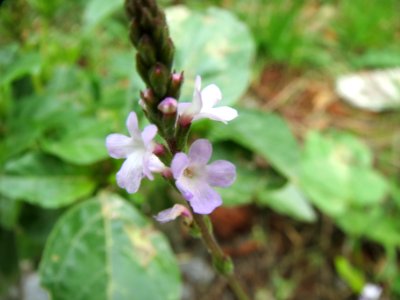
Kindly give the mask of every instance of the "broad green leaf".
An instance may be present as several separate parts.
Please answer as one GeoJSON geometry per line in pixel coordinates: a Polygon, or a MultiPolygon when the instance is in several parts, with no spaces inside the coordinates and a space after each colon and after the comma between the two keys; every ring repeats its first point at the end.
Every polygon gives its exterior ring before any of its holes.
{"type": "Polygon", "coordinates": [[[90,164],[106,158],[108,157],[105,145],[105,137],[109,131],[108,126],[108,122],[105,120],[89,119],[81,119],[76,123],[70,123],[68,127],[65,130],[64,134],[58,139],[46,139],[42,144],[43,149],[47,152],[57,156],[66,161],[77,164],[82,165],[90,164]]]}
{"type": "Polygon", "coordinates": [[[398,216],[400,212],[396,209],[395,211],[391,206],[387,207],[381,205],[370,208],[353,208],[348,210],[343,214],[335,219],[337,225],[348,234],[358,237],[364,237],[384,245],[397,247],[400,246],[400,225],[398,216]]]}
{"type": "Polygon", "coordinates": [[[177,263],[165,238],[162,234],[154,229],[147,219],[126,202],[114,195],[103,194],[97,198],[87,201],[76,206],[65,214],[56,225],[48,240],[40,267],[40,275],[43,286],[48,289],[53,299],[62,300],[109,300],[116,299],[121,300],[150,299],[155,300],[180,299],[180,278],[177,263]]]}
{"type": "Polygon", "coordinates": [[[107,0],[92,0],[88,2],[83,17],[85,25],[90,28],[96,26],[100,21],[114,12],[119,9],[122,10],[123,8],[123,0],[115,0],[111,1],[107,0]]]}
{"type": "Polygon", "coordinates": [[[84,176],[65,175],[55,176],[51,175],[47,176],[32,176],[24,175],[26,176],[8,175],[0,174],[0,193],[11,199],[17,200],[21,200],[47,208],[54,208],[67,205],[79,199],[91,194],[94,188],[94,182],[84,176]]]}
{"type": "Polygon", "coordinates": [[[242,205],[251,203],[255,199],[257,192],[265,188],[267,184],[267,178],[258,172],[239,167],[236,168],[237,174],[236,179],[232,186],[226,188],[222,188],[218,189],[218,191],[222,197],[224,205],[229,206],[242,205]]]}
{"type": "Polygon", "coordinates": [[[302,221],[313,222],[316,220],[316,216],[315,212],[307,199],[304,195],[298,188],[291,184],[287,184],[287,185],[280,189],[275,191],[271,191],[265,190],[258,194],[258,199],[260,204],[269,206],[274,210],[278,212],[289,216],[302,221]]]}
{"type": "Polygon", "coordinates": [[[282,118],[274,114],[254,110],[240,109],[238,117],[228,125],[220,124],[215,125],[211,134],[211,138],[215,140],[231,140],[246,148],[251,150],[261,155],[281,173],[292,179],[297,179],[300,157],[300,148],[294,136],[291,132],[288,126],[282,118]]]}
{"type": "Polygon", "coordinates": [[[210,8],[203,13],[190,10],[182,6],[177,6],[165,10],[172,38],[176,47],[174,68],[179,71],[184,70],[186,79],[181,99],[186,102],[190,101],[193,93],[195,75],[201,75],[203,79],[203,87],[214,82],[222,89],[223,97],[221,104],[232,104],[238,101],[246,90],[250,80],[251,64],[255,51],[255,47],[249,31],[245,25],[229,12],[221,9],[210,8]]]}
{"type": "Polygon", "coordinates": [[[302,161],[302,175],[300,179],[302,187],[315,205],[326,213],[331,216],[337,216],[346,212],[347,208],[358,206],[376,205],[383,199],[387,192],[388,186],[384,178],[372,168],[372,156],[368,148],[358,140],[350,135],[346,134],[332,134],[325,137],[313,131],[307,136],[305,145],[304,158],[302,161]]]}

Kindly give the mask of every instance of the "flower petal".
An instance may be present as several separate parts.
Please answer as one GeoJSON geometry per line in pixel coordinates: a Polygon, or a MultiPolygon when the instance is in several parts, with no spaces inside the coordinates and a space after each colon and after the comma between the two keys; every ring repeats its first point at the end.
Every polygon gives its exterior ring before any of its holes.
{"type": "Polygon", "coordinates": [[[209,160],[210,160],[212,152],[212,146],[210,142],[206,139],[198,139],[191,145],[188,156],[191,163],[194,163],[200,165],[206,165],[209,160]]]}
{"type": "Polygon", "coordinates": [[[154,217],[158,222],[163,223],[168,222],[174,220],[181,215],[190,219],[192,217],[190,212],[188,208],[180,204],[176,204],[171,208],[167,209],[160,212],[155,216],[154,217]]]}
{"type": "Polygon", "coordinates": [[[147,126],[146,126],[141,134],[142,139],[144,144],[146,148],[150,148],[149,147],[152,141],[157,133],[157,128],[155,125],[151,124],[147,126]]]}
{"type": "Polygon", "coordinates": [[[171,164],[171,170],[175,179],[178,180],[182,175],[183,171],[187,168],[189,164],[189,160],[188,156],[184,153],[182,152],[178,152],[180,153],[175,154],[171,164]]]}
{"type": "Polygon", "coordinates": [[[211,109],[202,110],[202,112],[198,114],[194,117],[194,120],[198,120],[201,119],[206,118],[217,121],[220,121],[226,124],[227,122],[232,120],[236,118],[238,115],[237,110],[227,106],[222,106],[224,107],[209,108],[211,109]]]}
{"type": "Polygon", "coordinates": [[[122,158],[126,158],[133,150],[134,152],[134,146],[132,138],[126,136],[121,134],[118,134],[114,133],[116,134],[111,134],[107,136],[106,141],[106,147],[108,151],[110,156],[117,159],[122,158]]]}
{"type": "Polygon", "coordinates": [[[126,122],[126,126],[131,136],[132,137],[136,138],[140,137],[140,131],[138,125],[138,121],[137,116],[135,112],[130,112],[126,122]]]}
{"type": "Polygon", "coordinates": [[[142,161],[143,159],[141,155],[137,153],[129,155],[123,164],[121,168],[117,174],[117,183],[121,188],[125,188],[128,193],[133,193],[137,192],[141,182],[143,176],[142,172],[143,168],[142,161]]]}
{"type": "Polygon", "coordinates": [[[211,108],[218,102],[222,99],[222,95],[221,91],[218,86],[214,84],[211,84],[207,86],[201,91],[202,105],[203,103],[203,109],[207,109],[211,108]]]}
{"type": "Polygon", "coordinates": [[[222,200],[220,195],[205,182],[197,181],[193,181],[189,188],[191,193],[192,193],[192,197],[188,200],[193,209],[193,211],[199,214],[207,214],[211,213],[214,209],[222,204],[222,200]]]}
{"type": "Polygon", "coordinates": [[[236,169],[235,165],[228,161],[224,160],[218,160],[206,166],[207,177],[207,181],[211,186],[226,187],[230,186],[234,182],[236,178],[236,169]]]}
{"type": "Polygon", "coordinates": [[[152,173],[160,173],[164,171],[166,167],[165,166],[157,156],[151,153],[147,153],[143,160],[143,174],[149,179],[153,181],[154,177],[152,173]]]}

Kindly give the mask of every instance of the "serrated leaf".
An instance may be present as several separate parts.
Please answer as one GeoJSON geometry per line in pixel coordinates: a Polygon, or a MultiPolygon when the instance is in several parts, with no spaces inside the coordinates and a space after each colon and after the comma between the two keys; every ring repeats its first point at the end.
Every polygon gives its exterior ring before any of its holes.
{"type": "Polygon", "coordinates": [[[301,221],[312,222],[316,221],[316,215],[314,210],[305,196],[298,188],[291,184],[287,184],[287,185],[280,189],[275,191],[271,191],[265,190],[259,193],[258,196],[259,204],[269,206],[274,210],[282,214],[287,215],[301,221]]]}
{"type": "Polygon", "coordinates": [[[249,31],[245,24],[240,21],[228,11],[216,8],[209,8],[205,13],[192,11],[182,6],[176,6],[165,10],[172,38],[176,47],[174,66],[177,71],[184,70],[186,79],[181,98],[186,102],[191,101],[194,85],[195,75],[202,75],[203,85],[214,83],[220,87],[223,93],[222,105],[232,104],[238,101],[247,88],[250,80],[251,63],[255,53],[255,47],[249,31]]]}
{"type": "Polygon", "coordinates": [[[111,300],[116,299],[121,300],[150,299],[155,300],[178,299],[180,295],[180,279],[177,263],[166,240],[163,235],[152,227],[147,219],[126,202],[114,195],[104,195],[76,206],[65,214],[56,225],[48,240],[40,267],[40,275],[43,286],[48,289],[53,299],[62,300],[111,300]]]}
{"type": "Polygon", "coordinates": [[[239,116],[234,121],[230,122],[228,126],[223,124],[216,124],[211,133],[212,140],[231,140],[250,150],[254,151],[262,156],[280,172],[288,177],[293,179],[297,178],[300,159],[300,149],[298,144],[288,126],[283,119],[276,115],[259,111],[239,109],[239,116]]]}

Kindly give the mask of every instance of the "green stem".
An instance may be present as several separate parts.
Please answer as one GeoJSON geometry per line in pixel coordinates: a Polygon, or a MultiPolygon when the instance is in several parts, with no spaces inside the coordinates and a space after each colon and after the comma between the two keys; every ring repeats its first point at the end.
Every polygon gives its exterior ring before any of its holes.
{"type": "Polygon", "coordinates": [[[194,221],[198,227],[203,241],[211,255],[213,259],[215,270],[220,274],[225,277],[232,291],[236,296],[238,300],[250,300],[245,291],[240,283],[237,279],[234,274],[233,265],[231,261],[229,256],[225,255],[220,246],[216,240],[212,232],[212,228],[208,225],[204,216],[194,213],[192,209],[190,208],[192,212],[194,221]],[[215,262],[219,263],[223,265],[229,264],[228,268],[218,268],[215,262]]]}

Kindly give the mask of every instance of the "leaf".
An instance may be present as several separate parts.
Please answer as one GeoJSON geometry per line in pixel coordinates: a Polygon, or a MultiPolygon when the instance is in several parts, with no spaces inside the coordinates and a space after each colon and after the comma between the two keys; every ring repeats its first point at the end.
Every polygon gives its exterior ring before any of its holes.
{"type": "Polygon", "coordinates": [[[94,188],[94,182],[88,178],[83,176],[64,175],[56,176],[24,176],[4,175],[0,174],[0,193],[11,199],[24,201],[47,208],[55,208],[67,205],[90,194],[94,188]]]}
{"type": "Polygon", "coordinates": [[[231,187],[227,188],[219,188],[218,191],[222,197],[224,205],[229,206],[242,205],[251,203],[254,199],[258,191],[262,190],[267,184],[267,178],[258,172],[253,171],[237,166],[236,170],[237,172],[237,176],[235,181],[231,187]]]}
{"type": "Polygon", "coordinates": [[[107,0],[92,0],[88,2],[83,17],[85,25],[89,28],[92,28],[97,25],[100,21],[114,12],[119,9],[123,8],[123,0],[115,0],[111,1],[107,0]]]}
{"type": "Polygon", "coordinates": [[[11,83],[12,81],[21,77],[27,74],[31,74],[39,72],[41,65],[41,56],[37,53],[26,53],[18,58],[15,62],[9,65],[9,67],[1,77],[0,82],[0,86],[2,85],[11,83]]]}
{"type": "Polygon", "coordinates": [[[370,208],[353,208],[335,219],[337,225],[348,234],[358,237],[364,237],[382,244],[386,246],[394,246],[396,247],[400,245],[400,224],[398,220],[399,210],[393,210],[390,206],[387,208],[381,205],[370,208]]]}
{"type": "Polygon", "coordinates": [[[83,119],[81,118],[78,123],[71,124],[66,128],[63,136],[58,139],[47,139],[42,142],[43,150],[57,156],[66,161],[80,165],[85,165],[94,163],[108,157],[108,154],[105,145],[105,138],[108,131],[108,124],[104,120],[88,119],[83,119]]]}
{"type": "Polygon", "coordinates": [[[301,221],[312,222],[316,221],[316,216],[315,212],[307,199],[304,195],[298,188],[291,184],[287,184],[282,188],[275,191],[271,191],[265,190],[259,193],[258,198],[260,204],[266,205],[270,207],[279,213],[287,215],[293,218],[301,221]]]}
{"type": "Polygon", "coordinates": [[[346,282],[355,293],[360,293],[362,290],[366,282],[364,274],[359,270],[352,266],[348,260],[344,257],[340,256],[335,258],[335,266],[336,270],[341,278],[346,282]]]}
{"type": "Polygon", "coordinates": [[[124,300],[145,299],[159,300],[170,299],[178,299],[180,295],[180,278],[177,263],[164,236],[153,228],[146,218],[120,198],[114,195],[103,194],[97,198],[87,201],[76,206],[65,214],[56,225],[48,240],[39,270],[43,286],[48,289],[53,299],[97,300],[114,299],[124,300]]]}
{"type": "Polygon", "coordinates": [[[291,132],[288,126],[283,119],[276,115],[253,110],[240,109],[238,117],[227,126],[222,124],[216,124],[211,133],[211,138],[215,140],[224,140],[228,139],[233,141],[248,149],[253,151],[261,155],[280,172],[288,177],[293,179],[297,178],[300,158],[300,148],[295,138],[291,132]]]}
{"type": "Polygon", "coordinates": [[[304,154],[304,158],[302,161],[302,175],[300,179],[301,186],[316,206],[329,215],[336,217],[346,212],[348,208],[357,206],[359,207],[378,204],[383,199],[387,192],[388,186],[384,178],[372,168],[372,155],[367,147],[354,137],[348,134],[331,134],[325,137],[315,132],[311,132],[306,139],[304,154]]]}
{"type": "Polygon", "coordinates": [[[84,170],[71,166],[65,165],[55,158],[36,153],[28,153],[28,154],[16,160],[10,161],[5,165],[4,174],[0,173],[0,194],[1,194],[13,200],[21,200],[47,208],[55,208],[64,206],[91,194],[95,187],[95,183],[84,173],[84,170]]]}
{"type": "Polygon", "coordinates": [[[255,53],[255,47],[247,26],[229,12],[218,8],[210,8],[203,13],[192,11],[182,6],[176,6],[165,10],[172,38],[176,47],[174,66],[176,70],[185,72],[186,83],[183,88],[182,99],[186,102],[191,101],[194,85],[195,75],[201,75],[203,80],[203,86],[214,83],[220,87],[223,93],[222,105],[232,104],[238,101],[247,88],[250,80],[251,72],[251,63],[255,53]]]}
{"type": "Polygon", "coordinates": [[[6,198],[1,195],[0,196],[0,225],[8,229],[12,229],[15,225],[17,223],[20,212],[20,202],[6,198]]]}

